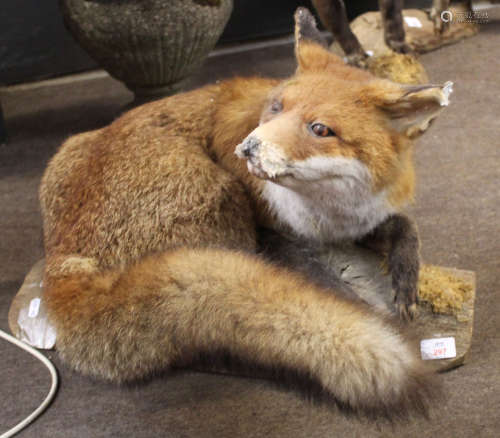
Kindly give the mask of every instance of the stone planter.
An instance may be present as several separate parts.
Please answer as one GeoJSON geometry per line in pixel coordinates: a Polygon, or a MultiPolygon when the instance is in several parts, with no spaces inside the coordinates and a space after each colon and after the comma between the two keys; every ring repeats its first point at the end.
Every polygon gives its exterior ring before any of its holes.
{"type": "Polygon", "coordinates": [[[136,96],[136,100],[142,101],[154,99],[175,93],[180,87],[183,80],[199,66],[214,47],[224,28],[232,10],[233,0],[60,0],[60,5],[66,25],[81,46],[113,77],[123,82],[136,96]]]}

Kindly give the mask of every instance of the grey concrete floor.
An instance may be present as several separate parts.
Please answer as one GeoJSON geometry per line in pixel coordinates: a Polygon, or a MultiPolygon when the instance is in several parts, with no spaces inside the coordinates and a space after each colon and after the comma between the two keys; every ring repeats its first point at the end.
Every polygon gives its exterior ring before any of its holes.
{"type": "MultiPolygon", "coordinates": [[[[332,437],[493,437],[500,436],[500,246],[499,242],[500,192],[500,20],[493,17],[478,36],[423,56],[422,60],[433,82],[454,81],[456,85],[450,105],[427,134],[417,143],[415,157],[419,182],[415,205],[409,210],[419,224],[422,241],[422,256],[426,262],[476,271],[478,282],[473,344],[467,365],[439,376],[444,383],[446,401],[434,407],[430,420],[418,419],[396,425],[349,416],[330,407],[311,404],[291,390],[281,389],[263,380],[206,374],[187,371],[159,378],[143,385],[120,387],[92,380],[74,373],[60,364],[55,353],[49,352],[60,372],[61,387],[54,403],[47,412],[21,435],[25,437],[96,437],[123,436],[146,437],[332,437]]],[[[7,330],[7,314],[10,303],[31,266],[43,255],[37,190],[44,167],[61,142],[71,134],[105,125],[115,118],[133,96],[120,84],[107,76],[45,86],[36,88],[3,90],[0,94],[10,141],[0,149],[0,328],[7,330]]],[[[4,342],[0,342],[1,369],[0,392],[0,433],[16,423],[40,403],[49,387],[48,373],[39,363],[4,342]]],[[[295,70],[291,45],[275,47],[211,58],[187,85],[193,87],[235,74],[285,76],[295,70]]]]}

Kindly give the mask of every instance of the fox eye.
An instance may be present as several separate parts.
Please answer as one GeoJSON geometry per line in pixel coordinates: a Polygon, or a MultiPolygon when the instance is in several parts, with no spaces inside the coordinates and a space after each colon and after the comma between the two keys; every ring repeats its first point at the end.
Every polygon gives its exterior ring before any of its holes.
{"type": "Polygon", "coordinates": [[[310,129],[315,136],[322,137],[334,136],[336,135],[332,129],[325,125],[320,123],[314,123],[310,125],[310,129]]]}
{"type": "Polygon", "coordinates": [[[283,107],[282,103],[280,101],[276,100],[274,100],[271,104],[270,108],[270,112],[274,114],[276,114],[282,111],[283,107]]]}

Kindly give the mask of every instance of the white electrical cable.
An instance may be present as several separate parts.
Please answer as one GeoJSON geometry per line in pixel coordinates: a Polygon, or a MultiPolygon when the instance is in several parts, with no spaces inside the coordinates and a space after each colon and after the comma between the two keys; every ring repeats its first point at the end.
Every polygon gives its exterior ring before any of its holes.
{"type": "Polygon", "coordinates": [[[0,337],[23,349],[31,354],[41,361],[50,371],[52,381],[50,391],[40,406],[27,417],[25,419],[9,430],[1,435],[0,438],[9,438],[11,437],[23,429],[34,420],[47,408],[54,398],[58,384],[58,379],[57,372],[53,364],[42,354],[32,347],[1,330],[0,331],[0,337]]]}

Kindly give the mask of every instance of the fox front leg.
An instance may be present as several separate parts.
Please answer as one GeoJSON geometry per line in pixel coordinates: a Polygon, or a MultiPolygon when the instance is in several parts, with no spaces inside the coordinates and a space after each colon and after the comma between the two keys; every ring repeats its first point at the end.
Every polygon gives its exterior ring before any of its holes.
{"type": "Polygon", "coordinates": [[[419,241],[417,229],[415,223],[404,215],[397,214],[390,217],[363,239],[360,243],[377,251],[387,254],[387,260],[390,273],[392,277],[392,286],[395,293],[395,301],[396,309],[403,320],[413,319],[416,313],[416,306],[418,302],[418,279],[420,262],[419,253],[419,241]]]}

